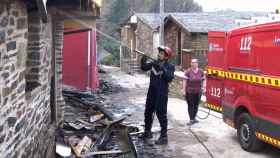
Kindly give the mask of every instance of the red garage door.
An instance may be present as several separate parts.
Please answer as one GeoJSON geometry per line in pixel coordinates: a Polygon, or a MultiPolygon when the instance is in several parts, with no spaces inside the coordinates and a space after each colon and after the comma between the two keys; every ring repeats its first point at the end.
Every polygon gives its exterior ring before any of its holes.
{"type": "Polygon", "coordinates": [[[64,84],[72,86],[81,90],[86,90],[89,81],[88,76],[88,58],[89,48],[90,50],[88,39],[89,41],[89,30],[82,30],[84,31],[78,30],[80,31],[75,31],[67,32],[64,34],[64,38],[63,59],[63,82],[64,84]]]}

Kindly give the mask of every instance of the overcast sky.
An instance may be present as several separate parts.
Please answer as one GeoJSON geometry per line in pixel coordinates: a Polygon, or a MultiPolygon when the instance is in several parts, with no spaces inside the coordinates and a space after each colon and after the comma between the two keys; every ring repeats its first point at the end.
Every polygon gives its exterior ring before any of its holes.
{"type": "Polygon", "coordinates": [[[238,11],[257,11],[276,12],[274,11],[278,8],[280,8],[280,0],[193,0],[197,2],[202,6],[204,11],[212,11],[219,10],[232,9],[238,11]]]}

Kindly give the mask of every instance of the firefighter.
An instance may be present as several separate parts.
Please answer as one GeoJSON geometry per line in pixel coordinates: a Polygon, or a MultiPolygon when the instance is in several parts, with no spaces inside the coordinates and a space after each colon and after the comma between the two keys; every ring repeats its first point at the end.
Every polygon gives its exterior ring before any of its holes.
{"type": "Polygon", "coordinates": [[[205,77],[204,73],[202,69],[198,68],[198,60],[196,59],[192,59],[191,62],[191,68],[187,69],[185,72],[185,77],[184,77],[186,80],[184,82],[185,98],[187,102],[188,106],[188,112],[190,120],[187,124],[188,126],[193,125],[193,124],[198,122],[197,118],[196,120],[197,111],[198,113],[198,108],[200,101],[202,92],[205,92],[205,77]]]}
{"type": "Polygon", "coordinates": [[[141,69],[144,71],[151,71],[150,78],[150,83],[146,101],[145,111],[144,115],[145,119],[145,130],[142,136],[143,139],[149,139],[153,138],[151,130],[154,116],[155,113],[160,123],[161,129],[161,133],[159,139],[155,143],[156,145],[168,144],[167,129],[168,122],[167,117],[167,113],[168,91],[169,84],[174,77],[174,73],[175,69],[174,65],[168,63],[168,59],[172,56],[172,52],[170,48],[165,46],[161,46],[157,48],[159,52],[158,55],[158,60],[153,61],[151,62],[147,62],[147,58],[144,56],[141,60],[141,69]]]}

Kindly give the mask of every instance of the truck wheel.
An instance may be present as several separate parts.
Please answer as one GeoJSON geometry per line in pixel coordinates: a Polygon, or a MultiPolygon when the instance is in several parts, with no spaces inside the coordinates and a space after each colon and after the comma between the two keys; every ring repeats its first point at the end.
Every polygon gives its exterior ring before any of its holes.
{"type": "Polygon", "coordinates": [[[251,116],[247,113],[243,113],[239,116],[238,120],[237,129],[237,134],[239,141],[240,144],[243,149],[250,152],[255,152],[260,150],[263,144],[260,140],[258,140],[255,134],[256,130],[256,126],[254,121],[251,116]]]}

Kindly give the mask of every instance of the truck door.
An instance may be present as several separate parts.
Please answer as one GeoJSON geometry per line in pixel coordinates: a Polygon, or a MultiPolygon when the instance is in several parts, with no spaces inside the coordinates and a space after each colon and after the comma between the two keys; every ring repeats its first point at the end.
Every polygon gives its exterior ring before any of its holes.
{"type": "MultiPolygon", "coordinates": [[[[246,30],[236,31],[232,31],[228,37],[228,42],[226,62],[226,69],[229,73],[227,77],[228,78],[224,83],[225,94],[224,95],[223,102],[227,104],[227,108],[231,107],[232,108],[237,108],[234,106],[240,106],[234,104],[238,101],[240,102],[241,97],[243,101],[246,100],[246,106],[254,104],[255,100],[250,97],[255,95],[256,91],[253,86],[255,83],[255,76],[261,73],[258,62],[259,62],[259,58],[258,54],[262,46],[260,37],[254,32],[246,30]],[[247,103],[250,102],[251,104],[247,103]]],[[[243,103],[237,103],[238,104],[245,104],[243,103]]]]}
{"type": "MultiPolygon", "coordinates": [[[[278,124],[279,130],[280,120],[280,84],[279,80],[280,76],[280,70],[279,72],[280,64],[279,60],[280,58],[279,50],[280,52],[280,26],[279,24],[277,30],[270,31],[262,33],[260,36],[262,39],[263,47],[260,53],[261,59],[261,67],[262,75],[264,79],[264,82],[259,84],[255,86],[256,92],[255,99],[257,99],[256,107],[256,111],[257,111],[260,117],[259,121],[262,125],[260,126],[264,129],[269,130],[273,130],[270,128],[278,124]],[[273,124],[270,125],[263,120],[267,120],[273,124]]],[[[280,137],[279,133],[276,137],[280,137]]],[[[268,133],[270,132],[265,131],[268,133]]]]}
{"type": "Polygon", "coordinates": [[[223,96],[223,76],[225,52],[223,51],[225,50],[226,34],[225,32],[220,32],[214,31],[208,33],[208,41],[209,45],[208,56],[207,71],[206,101],[206,106],[211,109],[220,112],[222,111],[221,105],[221,101],[223,96]]]}

